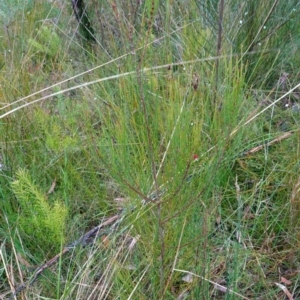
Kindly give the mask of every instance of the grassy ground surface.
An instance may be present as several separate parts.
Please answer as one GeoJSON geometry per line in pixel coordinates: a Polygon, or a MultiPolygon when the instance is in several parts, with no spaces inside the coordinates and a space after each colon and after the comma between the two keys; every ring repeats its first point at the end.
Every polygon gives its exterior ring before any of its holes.
{"type": "Polygon", "coordinates": [[[86,1],[86,10],[75,7],[75,14],[69,1],[4,1],[0,5],[0,242],[0,299],[124,299],[300,299],[299,267],[300,223],[299,131],[300,113],[300,26],[298,1],[221,1],[204,0],[86,1]]]}

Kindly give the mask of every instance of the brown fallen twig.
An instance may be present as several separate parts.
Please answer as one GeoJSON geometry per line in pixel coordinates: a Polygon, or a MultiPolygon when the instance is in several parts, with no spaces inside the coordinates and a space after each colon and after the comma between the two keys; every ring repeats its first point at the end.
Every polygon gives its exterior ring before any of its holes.
{"type": "Polygon", "coordinates": [[[294,132],[295,131],[289,131],[265,144],[262,144],[251,149],[247,151],[242,154],[243,157],[246,156],[253,154],[261,150],[266,147],[268,147],[285,139],[291,136],[294,132]]]}
{"type": "Polygon", "coordinates": [[[14,299],[16,296],[18,294],[33,284],[43,272],[46,269],[58,261],[58,259],[68,252],[72,249],[79,245],[85,246],[93,242],[96,238],[102,234],[100,230],[101,230],[105,227],[110,226],[114,228],[120,221],[121,219],[119,214],[113,216],[108,218],[108,219],[92,229],[79,238],[78,240],[65,247],[62,251],[45,263],[37,268],[31,278],[28,282],[23,284],[16,288],[14,293],[11,295],[10,300],[14,299]]]}

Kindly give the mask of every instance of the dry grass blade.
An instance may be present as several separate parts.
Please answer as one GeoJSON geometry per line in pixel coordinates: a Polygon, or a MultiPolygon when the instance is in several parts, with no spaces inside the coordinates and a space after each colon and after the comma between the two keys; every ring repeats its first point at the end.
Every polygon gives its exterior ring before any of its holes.
{"type": "Polygon", "coordinates": [[[285,294],[288,298],[290,300],[294,300],[293,296],[292,295],[287,288],[283,285],[279,283],[275,283],[285,294]]]}
{"type": "MultiPolygon", "coordinates": [[[[101,235],[99,231],[103,228],[110,225],[111,226],[115,225],[115,224],[119,219],[120,221],[120,215],[116,215],[109,218],[108,219],[92,229],[85,234],[79,239],[63,249],[60,253],[56,255],[51,259],[44,264],[37,268],[37,269],[32,277],[29,281],[29,282],[25,284],[25,283],[21,284],[15,291],[11,297],[11,298],[16,297],[16,295],[27,288],[32,285],[45,270],[54,264],[58,261],[60,257],[67,253],[76,246],[79,245],[85,245],[89,243],[94,240],[94,239],[100,235],[101,235]]],[[[2,250],[0,254],[3,261],[2,254],[2,250]]]]}
{"type": "Polygon", "coordinates": [[[221,285],[202,276],[195,274],[195,273],[184,270],[178,269],[174,269],[174,271],[180,272],[182,273],[189,274],[196,277],[208,282],[212,284],[220,289],[228,291],[228,292],[233,294],[241,298],[241,299],[250,300],[250,299],[236,292],[221,285]]]}
{"type": "MultiPolygon", "coordinates": [[[[106,81],[117,79],[131,75],[137,75],[135,71],[127,72],[107,77],[94,80],[78,85],[65,89],[37,99],[19,106],[1,115],[0,114],[0,119],[4,118],[9,115],[15,112],[32,105],[40,102],[47,99],[52,98],[59,95],[85,87],[106,81]]],[[[197,59],[185,61],[180,62],[176,63],[165,64],[153,67],[148,68],[144,68],[141,72],[145,73],[157,70],[164,69],[169,69],[175,66],[187,65],[196,63],[197,62],[204,62],[213,61],[219,59],[231,58],[240,56],[240,54],[233,54],[229,55],[224,55],[217,57],[212,57],[201,59],[197,59]]],[[[13,103],[22,102],[36,94],[39,94],[40,92],[36,93],[20,99],[13,103]]],[[[284,95],[286,96],[295,89],[300,86],[300,84],[292,90],[284,95]]],[[[257,51],[247,54],[249,55],[259,53],[257,51]]],[[[283,95],[281,98],[276,101],[277,102],[283,98],[283,95]]],[[[6,107],[11,105],[9,103],[6,107]]],[[[49,90],[47,88],[43,90],[49,90]]],[[[249,122],[252,120],[250,118],[249,122]]],[[[5,107],[2,107],[3,110],[5,107]]],[[[70,81],[69,80],[63,82],[70,81]]],[[[255,118],[256,116],[252,117],[255,118]]]]}
{"type": "Polygon", "coordinates": [[[185,228],[186,224],[186,219],[185,217],[184,222],[182,228],[181,234],[179,240],[176,253],[174,260],[173,265],[171,272],[171,273],[168,278],[166,283],[164,292],[163,294],[165,295],[168,288],[170,284],[173,274],[174,273],[176,264],[177,264],[179,252],[180,251],[180,247],[181,243],[185,228]]]}
{"type": "Polygon", "coordinates": [[[133,296],[136,290],[143,279],[150,266],[151,265],[148,265],[143,272],[140,277],[137,283],[131,293],[128,298],[128,300],[132,299],[133,296]]]}

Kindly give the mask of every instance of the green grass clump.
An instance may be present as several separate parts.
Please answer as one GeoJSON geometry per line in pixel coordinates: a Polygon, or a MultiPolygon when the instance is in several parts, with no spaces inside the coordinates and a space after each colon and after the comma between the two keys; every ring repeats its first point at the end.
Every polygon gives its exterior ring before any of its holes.
{"type": "Polygon", "coordinates": [[[93,1],[85,3],[93,36],[89,41],[69,8],[64,2],[26,1],[2,22],[6,23],[0,31],[0,197],[2,202],[0,220],[1,293],[12,292],[24,282],[28,284],[23,296],[32,299],[47,298],[58,299],[285,299],[288,290],[296,300],[300,294],[298,270],[299,242],[299,85],[299,26],[297,1],[250,1],[243,3],[232,1],[93,1]],[[58,264],[47,265],[42,276],[34,277],[34,269],[53,257],[58,264]],[[97,235],[85,240],[79,237],[97,225],[102,226],[97,235]]]}

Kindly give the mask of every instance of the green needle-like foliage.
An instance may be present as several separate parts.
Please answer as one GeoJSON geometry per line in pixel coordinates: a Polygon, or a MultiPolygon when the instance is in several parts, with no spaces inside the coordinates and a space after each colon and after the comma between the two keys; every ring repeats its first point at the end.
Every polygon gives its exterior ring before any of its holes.
{"type": "Polygon", "coordinates": [[[22,231],[23,231],[30,237],[30,241],[32,244],[33,239],[44,249],[51,249],[57,251],[60,247],[61,243],[64,243],[65,235],[65,224],[68,213],[67,209],[61,202],[57,200],[51,205],[45,195],[33,181],[28,171],[21,169],[16,172],[16,179],[11,184],[12,189],[20,205],[21,213],[19,221],[19,225],[22,231]]]}
{"type": "Polygon", "coordinates": [[[0,5],[0,213],[0,295],[7,294],[10,283],[30,281],[33,275],[30,268],[46,260],[59,257],[24,293],[25,299],[162,299],[285,299],[288,289],[294,299],[300,299],[299,269],[300,229],[299,129],[300,121],[300,25],[298,0],[277,1],[257,0],[245,1],[225,0],[155,0],[73,1],[73,11],[70,1],[16,0],[1,0],[0,5]],[[83,234],[102,224],[96,236],[80,239],[83,234]],[[61,248],[71,251],[59,256],[61,248]],[[112,219],[119,222],[107,224],[112,219]]]}

